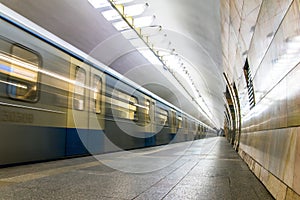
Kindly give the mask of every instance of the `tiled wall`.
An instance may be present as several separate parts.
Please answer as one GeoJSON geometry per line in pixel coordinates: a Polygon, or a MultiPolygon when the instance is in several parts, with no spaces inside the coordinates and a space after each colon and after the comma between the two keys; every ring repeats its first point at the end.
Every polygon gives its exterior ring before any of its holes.
{"type": "Polygon", "coordinates": [[[300,191],[300,63],[300,0],[221,0],[223,59],[223,65],[224,71],[232,87],[234,82],[238,90],[242,123],[239,151],[258,177],[263,181],[274,196],[279,199],[299,197],[300,191]],[[250,109],[246,83],[243,70],[246,59],[248,59],[253,81],[256,105],[250,109]],[[286,188],[284,195],[277,195],[280,189],[286,188]],[[265,177],[269,177],[267,182],[265,177]]]}

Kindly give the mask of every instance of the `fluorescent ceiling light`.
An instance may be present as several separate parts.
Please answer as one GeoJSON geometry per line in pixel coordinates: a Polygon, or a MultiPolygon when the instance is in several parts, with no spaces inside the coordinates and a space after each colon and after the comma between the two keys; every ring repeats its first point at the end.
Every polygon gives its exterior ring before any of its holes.
{"type": "Polygon", "coordinates": [[[111,2],[113,2],[115,4],[124,4],[129,3],[135,0],[111,0],[111,2]]]}
{"type": "Polygon", "coordinates": [[[137,27],[141,27],[150,26],[153,22],[155,18],[154,14],[153,16],[149,16],[136,18],[134,20],[134,26],[137,27]]]}
{"type": "Polygon", "coordinates": [[[137,36],[137,33],[132,29],[127,29],[129,30],[125,30],[120,33],[125,37],[123,38],[125,38],[136,48],[147,48],[146,44],[145,43],[142,39],[141,40],[138,34],[137,36]]]}
{"type": "Polygon", "coordinates": [[[121,19],[121,16],[116,10],[112,9],[113,10],[109,10],[102,12],[102,14],[106,19],[106,20],[110,21],[114,20],[121,19]]]}
{"type": "MultiPolygon", "coordinates": [[[[131,16],[131,17],[139,15],[143,13],[148,6],[147,2],[146,4],[140,4],[129,6],[124,7],[124,13],[121,14],[124,14],[126,16],[131,16]]],[[[112,9],[113,10],[109,10],[102,12],[103,16],[109,21],[115,20],[117,19],[121,19],[121,16],[116,10],[112,9]]]]}
{"type": "Polygon", "coordinates": [[[141,29],[141,34],[144,35],[149,36],[156,35],[160,33],[162,29],[162,26],[158,25],[154,25],[154,26],[143,27],[142,31],[141,29]]]}
{"type": "Polygon", "coordinates": [[[125,30],[120,33],[124,36],[124,38],[128,40],[135,39],[139,38],[139,37],[134,30],[130,29],[129,30],[125,30]]]}
{"type": "MultiPolygon", "coordinates": [[[[111,5],[109,1],[110,0],[88,0],[88,1],[93,7],[97,9],[98,8],[102,8],[107,7],[111,5]]],[[[117,4],[124,4],[129,3],[135,0],[111,0],[112,3],[117,4]]]]}
{"type": "Polygon", "coordinates": [[[147,48],[147,47],[143,41],[144,40],[139,39],[141,38],[135,38],[137,39],[132,39],[128,41],[136,48],[147,48]]]}
{"type": "Polygon", "coordinates": [[[204,101],[203,97],[198,97],[196,100],[196,101],[200,106],[203,110],[210,120],[211,120],[212,116],[212,115],[209,109],[208,108],[208,107],[204,101]]]}
{"type": "Polygon", "coordinates": [[[124,21],[121,21],[113,23],[113,25],[118,31],[122,31],[128,29],[130,29],[129,25],[124,21]]]}
{"type": "Polygon", "coordinates": [[[144,4],[138,4],[129,6],[125,6],[124,9],[124,15],[129,16],[134,16],[141,15],[146,9],[149,5],[146,3],[144,4]]]}
{"type": "Polygon", "coordinates": [[[147,49],[143,49],[139,50],[139,51],[148,61],[154,65],[162,65],[162,63],[160,61],[154,54],[151,50],[147,49]]]}
{"type": "Polygon", "coordinates": [[[170,68],[179,68],[179,66],[180,66],[178,61],[179,61],[178,57],[174,55],[168,55],[170,56],[165,56],[165,60],[170,68]]]}
{"type": "Polygon", "coordinates": [[[101,8],[105,7],[110,6],[110,3],[106,0],[88,0],[88,1],[93,7],[97,9],[97,8],[101,8]]]}
{"type": "Polygon", "coordinates": [[[170,52],[165,51],[161,50],[156,50],[157,55],[161,57],[170,56],[170,52]]]}

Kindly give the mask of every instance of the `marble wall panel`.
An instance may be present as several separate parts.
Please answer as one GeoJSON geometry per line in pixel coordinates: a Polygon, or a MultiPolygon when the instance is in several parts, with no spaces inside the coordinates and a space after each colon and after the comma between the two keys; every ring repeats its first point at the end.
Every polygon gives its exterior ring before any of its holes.
{"type": "MultiPolygon", "coordinates": [[[[289,186],[292,188],[293,187],[294,177],[295,179],[294,175],[295,167],[298,167],[295,169],[299,169],[299,166],[295,166],[297,147],[298,132],[297,128],[291,128],[290,130],[289,128],[289,133],[286,138],[282,138],[287,144],[287,148],[288,148],[283,154],[284,161],[281,166],[280,171],[279,177],[289,186]]],[[[284,141],[279,140],[278,142],[282,143],[284,141]]],[[[280,133],[283,134],[285,133],[280,133]]]]}
{"type": "Polygon", "coordinates": [[[300,65],[294,69],[282,80],[268,93],[264,97],[255,107],[249,114],[248,118],[243,118],[243,131],[247,130],[248,132],[264,130],[269,130],[289,127],[294,126],[299,126],[300,122],[300,89],[299,85],[300,69],[300,65]]]}
{"type": "Polygon", "coordinates": [[[299,126],[300,124],[300,89],[299,85],[300,73],[300,65],[298,65],[293,71],[293,73],[289,74],[287,77],[287,110],[288,108],[287,120],[288,126],[299,126]]]}
{"type": "Polygon", "coordinates": [[[243,0],[232,0],[233,5],[237,11],[238,14],[240,19],[242,18],[242,14],[243,10],[244,2],[243,0]]]}
{"type": "Polygon", "coordinates": [[[300,32],[299,27],[295,22],[300,20],[299,8],[298,1],[294,1],[284,19],[282,22],[282,24],[276,33],[274,38],[265,56],[256,72],[253,77],[254,81],[256,101],[260,101],[281,79],[285,77],[285,76],[291,69],[295,67],[300,60],[300,57],[293,51],[300,51],[300,47],[295,47],[295,43],[286,39],[290,38],[294,38],[295,33],[296,29],[300,32]]]}
{"type": "MultiPolygon", "coordinates": [[[[239,5],[236,0],[231,0],[229,6],[230,4],[230,25],[232,26],[234,33],[235,31],[236,36],[238,35],[241,21],[241,11],[239,9],[239,5]]],[[[241,0],[240,2],[242,2],[241,0]]]]}
{"type": "Polygon", "coordinates": [[[289,44],[286,44],[286,38],[290,38],[294,33],[296,29],[300,32],[299,29],[293,26],[292,22],[296,20],[300,21],[299,8],[299,1],[295,1],[292,5],[282,23],[282,27],[278,31],[271,46],[255,76],[254,80],[255,96],[257,104],[253,112],[255,112],[254,116],[252,120],[255,128],[250,130],[253,131],[263,130],[286,127],[292,125],[299,125],[299,118],[297,105],[299,105],[299,98],[296,94],[299,92],[292,92],[294,96],[290,95],[286,102],[287,92],[291,93],[292,85],[297,84],[296,80],[299,75],[297,72],[292,70],[300,60],[298,54],[292,61],[288,60],[280,64],[276,61],[274,62],[279,56],[281,51],[287,51],[289,44]],[[287,27],[293,27],[290,31],[286,30],[287,27]],[[288,108],[289,112],[286,112],[288,108]]]}
{"type": "Polygon", "coordinates": [[[296,193],[295,192],[295,191],[290,188],[288,188],[286,196],[286,199],[284,200],[300,200],[300,195],[296,193]]]}
{"type": "Polygon", "coordinates": [[[253,23],[254,26],[257,20],[258,13],[263,0],[254,0],[250,1],[248,0],[244,0],[243,2],[243,6],[242,19],[246,21],[253,21],[254,25],[253,23]],[[252,19],[248,19],[252,17],[255,17],[252,19]],[[256,15],[252,15],[255,13],[257,13],[256,15]]]}
{"type": "MultiPolygon", "coordinates": [[[[234,80],[237,80],[234,82],[237,82],[242,79],[246,79],[244,77],[243,68],[245,64],[246,59],[247,58],[242,56],[242,51],[240,45],[236,48],[236,54],[234,66],[234,80]]],[[[238,37],[239,45],[241,40],[241,35],[239,35],[238,37]]]]}
{"type": "Polygon", "coordinates": [[[229,32],[230,15],[229,4],[229,0],[222,0],[224,1],[220,1],[220,8],[221,26],[221,40],[222,44],[223,62],[223,67],[225,67],[225,62],[227,65],[228,59],[228,50],[229,32]]]}
{"type": "Polygon", "coordinates": [[[232,26],[230,26],[229,29],[229,35],[230,33],[228,48],[228,63],[229,69],[227,70],[231,73],[228,73],[228,78],[232,83],[233,81],[233,72],[234,68],[233,67],[235,63],[236,54],[236,50],[238,45],[238,39],[236,33],[234,31],[232,26]]]}
{"type": "Polygon", "coordinates": [[[294,168],[294,172],[293,174],[294,178],[292,187],[296,193],[300,194],[300,128],[297,128],[296,137],[296,144],[295,157],[294,168]]]}
{"type": "Polygon", "coordinates": [[[250,0],[244,0],[243,5],[242,19],[241,23],[240,32],[241,37],[240,44],[239,44],[241,48],[242,54],[245,55],[245,58],[248,54],[248,50],[250,46],[254,31],[253,30],[253,26],[254,28],[258,17],[258,16],[261,4],[262,4],[262,0],[254,0],[248,1],[250,0]]]}
{"type": "MultiPolygon", "coordinates": [[[[240,148],[251,157],[264,168],[266,169],[279,179],[283,181],[287,186],[294,187],[292,186],[299,183],[294,183],[295,170],[300,168],[300,166],[295,166],[295,162],[298,155],[298,164],[300,164],[300,155],[297,150],[300,145],[296,140],[300,141],[299,130],[296,128],[289,128],[287,129],[279,129],[275,130],[263,131],[252,133],[242,134],[240,148]]],[[[297,174],[300,175],[300,173],[297,174]]]]}
{"type": "MultiPolygon", "coordinates": [[[[245,78],[243,74],[244,73],[242,73],[237,81],[237,87],[239,99],[241,114],[241,116],[243,116],[248,112],[245,112],[249,110],[249,100],[247,87],[245,78]]],[[[242,125],[242,126],[243,127],[245,125],[242,125]]],[[[241,122],[243,123],[243,121],[241,122]]]]}
{"type": "MultiPolygon", "coordinates": [[[[224,69],[225,67],[225,70],[228,62],[228,48],[223,48],[222,50],[223,64],[224,62],[223,67],[224,69]]],[[[228,35],[228,29],[223,31],[222,30],[222,34],[223,36],[221,38],[222,46],[228,46],[228,39],[229,41],[228,37],[225,36],[228,35]]],[[[223,28],[225,28],[224,26],[223,28]]]]}
{"type": "Polygon", "coordinates": [[[279,1],[269,0],[264,0],[262,4],[259,17],[257,23],[255,27],[255,31],[251,47],[249,51],[249,62],[251,70],[255,74],[260,65],[261,62],[266,53],[271,42],[276,32],[292,1],[292,0],[279,1]]]}
{"type": "Polygon", "coordinates": [[[269,124],[270,124],[269,128],[272,129],[284,128],[287,127],[287,99],[286,101],[287,95],[286,96],[287,92],[288,89],[286,84],[287,80],[286,78],[279,83],[270,92],[265,98],[268,98],[271,104],[270,107],[270,111],[269,120],[270,118],[269,124]]]}

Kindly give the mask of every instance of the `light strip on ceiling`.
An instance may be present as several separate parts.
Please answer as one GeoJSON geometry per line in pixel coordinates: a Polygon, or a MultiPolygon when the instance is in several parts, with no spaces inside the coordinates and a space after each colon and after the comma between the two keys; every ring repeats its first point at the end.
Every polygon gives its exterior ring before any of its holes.
{"type": "MultiPolygon", "coordinates": [[[[128,6],[122,7],[124,6],[119,6],[119,11],[122,12],[123,15],[127,17],[127,16],[132,17],[140,15],[145,11],[148,6],[148,4],[146,3],[144,4],[139,4],[128,6]]],[[[103,11],[102,14],[106,19],[106,20],[110,21],[117,20],[122,18],[118,11],[114,9],[111,10],[103,11]]]]}
{"type": "Polygon", "coordinates": [[[115,4],[125,4],[135,1],[133,0],[111,0],[111,2],[113,2],[115,4]]]}
{"type": "MultiPolygon", "coordinates": [[[[102,13],[108,21],[117,20],[121,19],[122,20],[112,24],[116,29],[122,33],[123,31],[132,30],[137,34],[137,39],[139,38],[145,45],[148,49],[143,49],[139,51],[148,61],[154,65],[161,65],[172,74],[175,79],[184,89],[191,97],[194,102],[198,105],[200,112],[206,116],[209,121],[213,124],[215,124],[212,118],[212,114],[204,100],[201,96],[195,85],[191,75],[186,68],[183,67],[179,59],[172,55],[174,52],[170,53],[170,58],[165,57],[169,55],[160,56],[159,53],[154,51],[154,45],[150,43],[149,39],[149,35],[143,35],[142,32],[143,27],[151,27],[156,17],[153,15],[151,16],[135,17],[142,14],[149,5],[147,4],[139,4],[128,6],[124,6],[123,3],[127,3],[133,0],[108,0],[115,11],[106,11],[102,13]],[[186,89],[184,85],[176,76],[174,70],[184,78],[192,89],[192,93],[186,89]],[[179,71],[182,69],[183,73],[179,71]]],[[[141,44],[134,41],[131,43],[138,49],[136,45],[141,44]]],[[[160,26],[159,33],[162,26],[160,26]]],[[[96,1],[94,0],[88,0],[91,1],[96,1]]]]}
{"type": "MultiPolygon", "coordinates": [[[[107,7],[111,5],[109,2],[110,1],[104,0],[88,0],[88,1],[94,8],[99,9],[97,8],[102,8],[107,7]]],[[[115,4],[124,4],[129,3],[135,0],[111,0],[111,2],[113,2],[115,4]]]]}
{"type": "Polygon", "coordinates": [[[136,16],[140,15],[145,12],[145,11],[149,5],[148,3],[143,3],[145,4],[137,4],[129,6],[125,6],[124,9],[124,15],[127,16],[136,16]]]}
{"type": "Polygon", "coordinates": [[[130,26],[124,21],[120,21],[116,22],[112,24],[118,31],[122,31],[130,29],[130,26]]]}
{"type": "Polygon", "coordinates": [[[136,18],[134,18],[133,25],[135,27],[146,27],[152,25],[153,22],[156,17],[153,14],[152,16],[148,16],[136,18]]]}
{"type": "Polygon", "coordinates": [[[88,1],[93,7],[97,9],[98,8],[100,8],[110,6],[110,3],[106,0],[88,0],[88,1]]]}
{"type": "Polygon", "coordinates": [[[162,62],[159,60],[157,56],[155,56],[151,50],[147,49],[138,49],[138,50],[148,61],[154,65],[162,65],[162,62]]]}

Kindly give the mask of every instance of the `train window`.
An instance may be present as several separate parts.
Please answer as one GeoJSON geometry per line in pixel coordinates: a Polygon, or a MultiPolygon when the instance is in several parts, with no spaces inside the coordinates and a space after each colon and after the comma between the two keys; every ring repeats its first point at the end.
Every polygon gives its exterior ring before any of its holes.
{"type": "Polygon", "coordinates": [[[163,109],[159,107],[157,107],[156,112],[156,120],[157,118],[156,122],[160,125],[167,126],[169,125],[169,120],[168,111],[163,109]]]}
{"type": "Polygon", "coordinates": [[[93,95],[92,104],[92,108],[95,113],[100,114],[101,112],[101,93],[102,81],[100,77],[96,75],[94,75],[93,80],[93,95]]]}
{"type": "Polygon", "coordinates": [[[195,122],[191,121],[189,123],[189,128],[190,130],[194,130],[194,123],[195,122]]]}
{"type": "Polygon", "coordinates": [[[188,127],[188,121],[186,117],[185,118],[184,122],[185,121],[184,123],[185,125],[185,129],[189,128],[188,127]]]}
{"type": "Polygon", "coordinates": [[[172,123],[171,121],[172,125],[173,126],[175,127],[176,125],[176,112],[175,111],[171,111],[171,117],[172,123]]]}
{"type": "Polygon", "coordinates": [[[156,107],[154,102],[152,102],[151,106],[152,104],[152,108],[153,116],[150,116],[154,118],[150,118],[150,121],[154,121],[151,123],[155,123],[156,113],[156,107]]]}
{"type": "Polygon", "coordinates": [[[75,76],[74,94],[73,101],[73,108],[77,110],[84,110],[84,106],[85,100],[84,102],[85,94],[85,87],[84,89],[86,77],[86,73],[84,69],[78,66],[76,67],[75,76]]]}
{"type": "Polygon", "coordinates": [[[6,54],[4,53],[0,53],[0,73],[8,75],[8,78],[6,82],[7,86],[7,90],[9,97],[20,100],[32,102],[36,102],[38,99],[38,83],[39,69],[41,61],[39,55],[31,50],[27,49],[27,48],[16,45],[12,45],[11,50],[11,55],[6,54]]]}
{"type": "Polygon", "coordinates": [[[182,118],[183,117],[179,116],[177,118],[177,128],[182,128],[182,118]]]}
{"type": "Polygon", "coordinates": [[[137,107],[138,101],[136,97],[132,96],[129,95],[123,92],[116,90],[113,93],[113,95],[111,101],[111,109],[112,107],[114,117],[115,117],[132,120],[138,120],[138,111],[137,107]]]}
{"type": "Polygon", "coordinates": [[[129,105],[130,103],[129,110],[129,119],[132,120],[136,120],[138,119],[137,110],[137,106],[136,106],[138,103],[138,101],[136,97],[131,96],[130,99],[129,105]]]}
{"type": "Polygon", "coordinates": [[[145,117],[146,122],[150,122],[150,101],[148,100],[146,100],[146,104],[145,113],[146,116],[145,117]]]}

